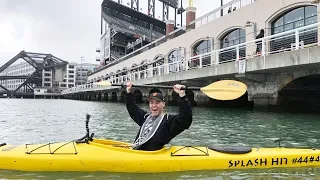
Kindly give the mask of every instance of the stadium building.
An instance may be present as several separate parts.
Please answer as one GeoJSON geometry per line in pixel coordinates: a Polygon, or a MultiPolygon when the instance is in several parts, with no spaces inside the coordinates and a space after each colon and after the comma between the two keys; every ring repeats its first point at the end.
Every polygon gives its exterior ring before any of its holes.
{"type": "Polygon", "coordinates": [[[162,21],[135,10],[131,8],[111,0],[103,0],[101,7],[101,22],[100,55],[100,67],[105,66],[112,62],[116,61],[121,58],[137,50],[155,40],[165,35],[166,31],[166,23],[162,21]]]}
{"type": "MultiPolygon", "coordinates": [[[[126,50],[122,57],[104,64],[88,77],[88,83],[111,79],[118,81],[117,77],[127,75],[127,78],[133,80],[156,76],[160,74],[167,74],[209,65],[215,62],[221,63],[234,61],[239,50],[239,58],[253,57],[257,55],[256,46],[241,46],[237,50],[235,45],[253,41],[260,33],[263,28],[265,36],[274,35],[306,26],[319,22],[318,12],[320,11],[319,1],[315,0],[309,0],[305,1],[299,0],[233,0],[215,9],[200,17],[196,18],[197,8],[191,6],[186,8],[186,26],[176,29],[174,26],[174,21],[166,21],[166,27],[162,37],[155,39],[146,36],[148,42],[141,48],[136,47],[130,51],[126,50]],[[215,56],[209,56],[202,60],[200,65],[199,56],[213,51],[217,52],[215,56]],[[185,58],[189,60],[184,64],[169,64],[176,62],[184,62],[185,58]]],[[[268,51],[276,53],[282,51],[293,48],[296,37],[292,36],[289,36],[278,39],[274,39],[270,42],[267,42],[268,51]]],[[[300,34],[299,38],[301,42],[305,46],[311,45],[317,43],[319,38],[318,30],[314,29],[300,34]]],[[[122,5],[109,1],[117,7],[122,5]]],[[[159,22],[162,26],[159,27],[163,28],[165,22],[159,22]]],[[[110,6],[112,10],[117,8],[110,6]]],[[[105,47],[102,43],[100,47],[105,47]]]]}

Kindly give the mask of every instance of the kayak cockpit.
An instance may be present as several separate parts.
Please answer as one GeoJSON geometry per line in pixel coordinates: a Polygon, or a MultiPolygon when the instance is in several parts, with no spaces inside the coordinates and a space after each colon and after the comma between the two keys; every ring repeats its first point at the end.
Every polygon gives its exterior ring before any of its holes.
{"type": "Polygon", "coordinates": [[[5,143],[0,143],[0,147],[5,146],[7,144],[5,143]]]}
{"type": "Polygon", "coordinates": [[[244,154],[252,152],[252,148],[244,146],[208,146],[209,149],[215,151],[228,154],[244,154]]]}

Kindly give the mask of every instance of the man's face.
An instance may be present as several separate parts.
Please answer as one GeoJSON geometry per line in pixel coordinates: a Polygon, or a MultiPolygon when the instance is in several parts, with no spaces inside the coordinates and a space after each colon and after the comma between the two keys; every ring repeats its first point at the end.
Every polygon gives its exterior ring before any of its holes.
{"type": "Polygon", "coordinates": [[[152,116],[157,116],[163,113],[164,105],[165,107],[165,102],[155,99],[153,99],[153,98],[149,100],[149,104],[150,110],[152,114],[152,116]]]}

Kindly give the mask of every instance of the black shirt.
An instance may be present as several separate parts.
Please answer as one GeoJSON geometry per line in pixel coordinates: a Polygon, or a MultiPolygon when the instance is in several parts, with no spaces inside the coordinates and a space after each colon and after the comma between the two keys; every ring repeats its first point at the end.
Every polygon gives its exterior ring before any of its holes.
{"type": "MultiPolygon", "coordinates": [[[[179,97],[178,100],[179,109],[179,113],[175,115],[165,115],[163,120],[160,125],[153,137],[147,142],[137,149],[142,150],[150,151],[157,150],[161,149],[164,145],[169,143],[172,139],[185,130],[189,128],[192,122],[192,109],[191,104],[188,100],[186,96],[182,97],[179,97]]],[[[140,132],[141,127],[145,121],[148,116],[146,111],[137,106],[133,93],[126,93],[125,98],[126,106],[130,116],[140,127],[140,129],[137,135],[136,140],[140,132]]]]}

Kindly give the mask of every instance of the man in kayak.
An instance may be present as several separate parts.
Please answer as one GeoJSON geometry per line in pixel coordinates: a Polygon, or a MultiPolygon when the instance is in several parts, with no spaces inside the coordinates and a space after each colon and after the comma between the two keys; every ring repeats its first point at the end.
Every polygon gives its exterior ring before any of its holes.
{"type": "Polygon", "coordinates": [[[178,101],[179,107],[179,113],[175,115],[164,114],[163,110],[165,106],[165,103],[163,95],[160,90],[156,89],[151,90],[149,96],[149,105],[150,111],[149,113],[137,106],[132,90],[132,82],[127,82],[126,90],[127,90],[125,97],[126,106],[130,116],[140,127],[139,131],[133,144],[131,148],[138,150],[152,151],[161,149],[164,145],[169,143],[172,139],[185,130],[189,128],[192,122],[192,110],[191,105],[186,95],[185,90],[180,90],[180,88],[185,86],[177,84],[173,86],[173,90],[179,95],[178,101]]]}

